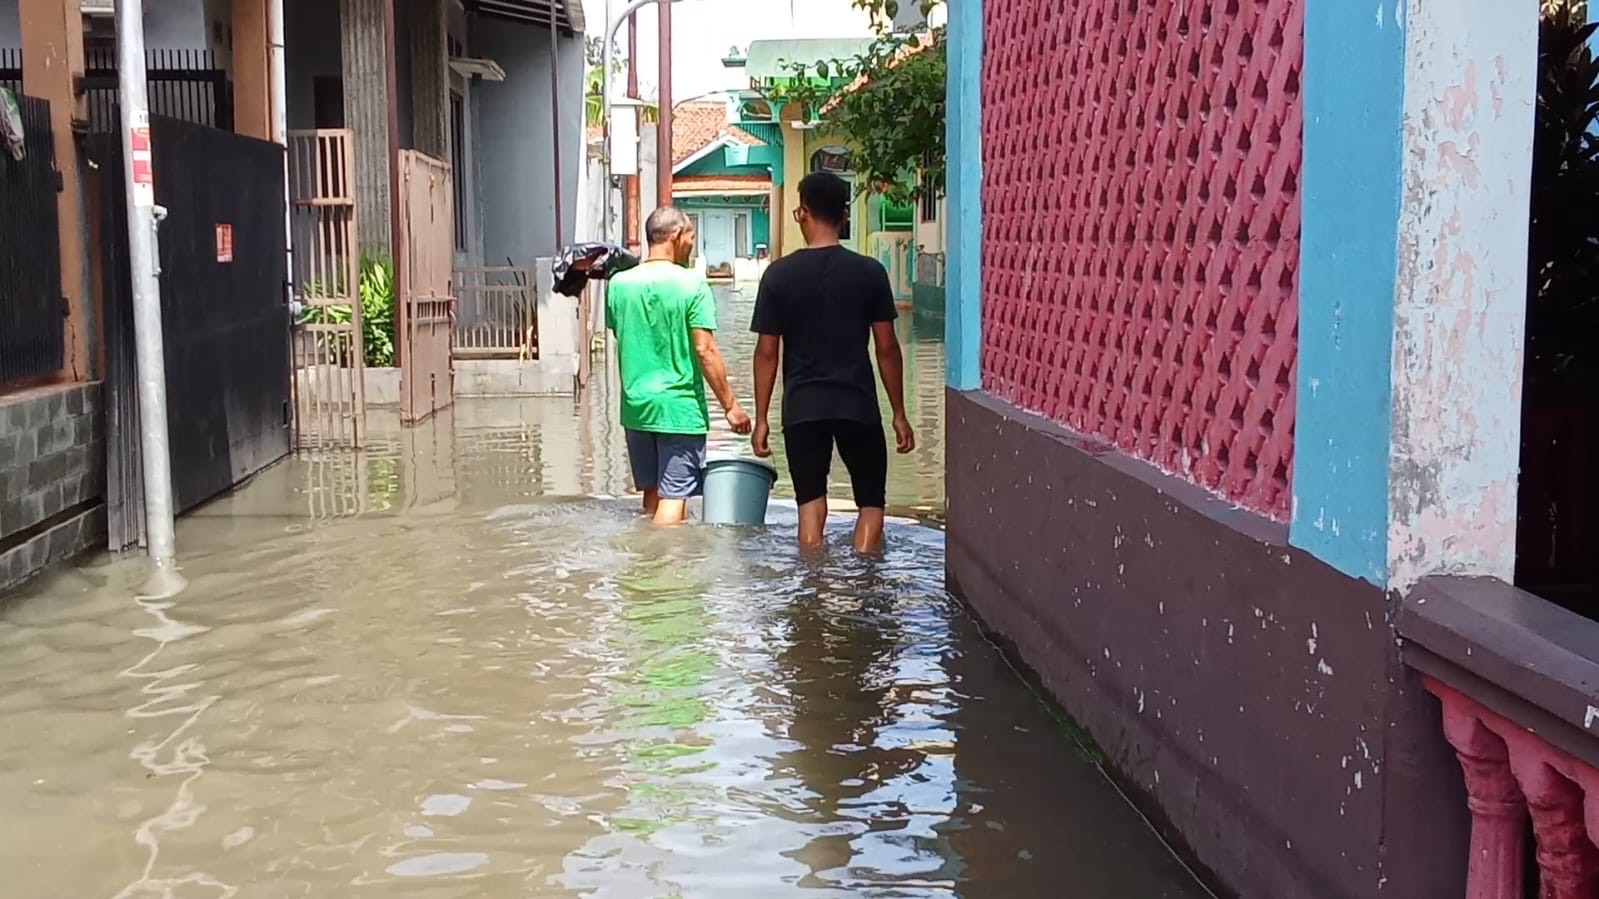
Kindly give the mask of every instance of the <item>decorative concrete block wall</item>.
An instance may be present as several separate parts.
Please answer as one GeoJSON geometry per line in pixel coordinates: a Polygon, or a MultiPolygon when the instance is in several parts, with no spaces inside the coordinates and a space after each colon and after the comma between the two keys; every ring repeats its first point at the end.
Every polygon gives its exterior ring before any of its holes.
{"type": "Polygon", "coordinates": [[[1318,0],[1128,4],[1107,0],[952,0],[949,35],[948,560],[950,587],[1019,652],[1094,739],[1167,835],[1232,895],[1314,899],[1463,895],[1469,842],[1460,773],[1442,736],[1438,706],[1400,655],[1394,600],[1429,575],[1509,578],[1513,559],[1537,6],[1477,0],[1405,0],[1368,6],[1318,0]]]}
{"type": "Polygon", "coordinates": [[[104,542],[105,443],[100,384],[37,389],[0,397],[0,592],[17,585],[49,566],[104,542]]]}

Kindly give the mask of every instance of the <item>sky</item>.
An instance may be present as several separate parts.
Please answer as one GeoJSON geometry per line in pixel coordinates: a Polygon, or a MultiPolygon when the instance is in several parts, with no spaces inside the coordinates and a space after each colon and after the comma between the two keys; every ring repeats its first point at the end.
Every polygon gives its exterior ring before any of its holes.
{"type": "MultiPolygon", "coordinates": [[[[871,32],[868,15],[852,7],[851,0],[682,0],[673,7],[673,68],[674,98],[679,102],[705,93],[747,86],[747,79],[736,70],[726,70],[721,61],[731,48],[762,39],[869,36],[871,32]]],[[[656,26],[657,13],[653,4],[639,10],[640,92],[645,98],[654,99],[657,80],[656,26]]],[[[589,35],[600,36],[606,30],[606,0],[583,0],[589,35]]],[[[617,31],[619,53],[626,53],[626,26],[617,31]]],[[[613,13],[625,8],[629,0],[609,0],[613,13]]],[[[619,95],[625,82],[618,82],[619,95]]]]}

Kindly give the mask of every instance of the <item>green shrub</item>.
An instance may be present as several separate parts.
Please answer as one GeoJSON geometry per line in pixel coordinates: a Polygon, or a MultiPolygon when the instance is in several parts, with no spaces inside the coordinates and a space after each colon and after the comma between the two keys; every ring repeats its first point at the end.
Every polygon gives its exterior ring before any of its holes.
{"type": "MultiPolygon", "coordinates": [[[[364,363],[368,367],[392,367],[396,358],[396,294],[392,262],[386,259],[375,259],[368,257],[361,261],[357,293],[361,306],[364,363]]],[[[343,304],[309,307],[305,320],[309,323],[344,324],[351,320],[351,307],[343,304]]],[[[309,299],[343,295],[342,285],[329,286],[320,282],[313,282],[305,286],[304,295],[309,299]]]]}

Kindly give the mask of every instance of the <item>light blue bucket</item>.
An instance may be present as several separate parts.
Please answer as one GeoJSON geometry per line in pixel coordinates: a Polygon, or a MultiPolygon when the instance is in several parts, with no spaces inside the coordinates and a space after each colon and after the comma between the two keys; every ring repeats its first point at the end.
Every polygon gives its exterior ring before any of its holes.
{"type": "Polygon", "coordinates": [[[728,525],[764,525],[770,495],[777,479],[777,473],[771,465],[760,461],[743,458],[713,459],[706,464],[703,494],[704,498],[704,519],[707,524],[728,525]]]}

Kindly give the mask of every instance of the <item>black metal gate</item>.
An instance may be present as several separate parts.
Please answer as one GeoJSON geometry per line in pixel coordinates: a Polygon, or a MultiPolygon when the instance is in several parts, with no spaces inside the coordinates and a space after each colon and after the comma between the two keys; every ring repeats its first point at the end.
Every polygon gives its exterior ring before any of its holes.
{"type": "MultiPolygon", "coordinates": [[[[146,63],[148,100],[151,113],[226,130],[233,129],[233,104],[232,85],[226,71],[218,66],[211,51],[192,49],[155,49],[147,52],[146,63]]],[[[118,133],[120,128],[120,110],[118,96],[118,71],[114,49],[94,47],[86,54],[84,74],[77,84],[85,98],[88,129],[93,132],[118,133]]],[[[20,90],[22,81],[22,51],[14,48],[0,48],[0,86],[20,90]]]]}
{"type": "MultiPolygon", "coordinates": [[[[285,292],[287,273],[282,150],[281,146],[170,118],[152,117],[156,202],[168,210],[159,238],[170,445],[177,512],[187,511],[236,485],[289,453],[289,313],[285,292]]],[[[133,330],[120,138],[114,135],[90,135],[87,149],[97,166],[96,203],[97,242],[101,249],[108,358],[106,386],[108,406],[109,523],[113,550],[127,548],[143,538],[143,505],[135,391],[133,330]]]]}
{"type": "Polygon", "coordinates": [[[65,302],[62,297],[58,219],[59,174],[56,169],[49,103],[40,99],[19,97],[24,126],[25,156],[19,161],[0,148],[0,383],[54,374],[63,366],[65,302]]]}

